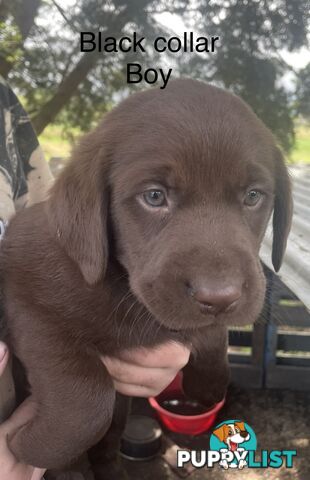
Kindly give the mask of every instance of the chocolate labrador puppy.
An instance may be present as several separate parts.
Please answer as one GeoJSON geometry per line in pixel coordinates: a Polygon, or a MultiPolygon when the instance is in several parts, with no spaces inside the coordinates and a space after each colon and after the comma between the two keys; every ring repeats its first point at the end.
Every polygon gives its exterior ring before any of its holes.
{"type": "Polygon", "coordinates": [[[113,356],[121,350],[141,346],[150,347],[168,340],[191,344],[192,354],[189,364],[184,369],[184,389],[187,394],[209,407],[223,398],[229,378],[227,359],[227,326],[250,324],[258,317],[264,303],[265,281],[258,253],[272,210],[274,235],[272,258],[276,272],[280,267],[291,222],[292,208],[289,177],[280,152],[272,135],[244,102],[235,96],[216,87],[188,79],[171,82],[165,90],[153,89],[133,95],[108,114],[97,128],[81,140],[69,163],[55,183],[47,202],[33,206],[16,215],[9,225],[2,247],[1,260],[6,321],[8,325],[10,346],[25,369],[35,410],[34,418],[9,439],[10,449],[19,460],[36,466],[52,468],[64,466],[92,447],[89,454],[97,480],[105,479],[105,463],[114,458],[109,449],[117,444],[122,423],[116,401],[112,380],[99,358],[101,354],[113,356]]]}

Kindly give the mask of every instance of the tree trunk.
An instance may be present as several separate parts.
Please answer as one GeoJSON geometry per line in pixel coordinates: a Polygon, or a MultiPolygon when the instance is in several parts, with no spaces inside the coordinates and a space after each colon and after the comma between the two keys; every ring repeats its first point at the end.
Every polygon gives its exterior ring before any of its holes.
{"type": "MultiPolygon", "coordinates": [[[[67,77],[63,79],[53,97],[45,104],[42,107],[38,114],[32,117],[32,122],[36,131],[37,135],[40,135],[48,124],[52,122],[71,97],[75,95],[78,87],[86,78],[88,74],[95,66],[102,54],[94,52],[88,52],[83,54],[83,55],[77,64],[67,77]]],[[[116,36],[121,32],[123,28],[130,19],[127,8],[119,14],[110,22],[105,34],[107,36],[111,35],[116,36]]]]}
{"type": "Polygon", "coordinates": [[[0,74],[3,78],[7,78],[7,76],[10,70],[12,69],[13,65],[12,63],[8,62],[5,58],[0,56],[0,74]]]}
{"type": "Polygon", "coordinates": [[[37,14],[40,5],[43,0],[14,0],[16,1],[9,0],[10,8],[10,12],[11,10],[13,16],[22,36],[23,40],[27,38],[34,23],[34,20],[37,14]]]}
{"type": "Polygon", "coordinates": [[[37,135],[40,135],[45,128],[56,116],[71,97],[75,94],[79,84],[85,80],[89,72],[93,69],[99,58],[98,52],[89,52],[83,54],[83,55],[75,67],[61,83],[56,93],[48,102],[44,104],[39,113],[32,118],[32,123],[36,131],[37,135]]]}

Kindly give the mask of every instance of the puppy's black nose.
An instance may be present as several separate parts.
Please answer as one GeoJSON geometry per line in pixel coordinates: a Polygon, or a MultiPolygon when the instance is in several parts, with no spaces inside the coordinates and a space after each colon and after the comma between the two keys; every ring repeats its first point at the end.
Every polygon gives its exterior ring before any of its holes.
{"type": "Polygon", "coordinates": [[[241,296],[241,290],[238,286],[230,285],[231,286],[220,287],[216,288],[207,286],[199,286],[195,287],[189,286],[188,289],[189,294],[200,304],[201,310],[204,313],[209,313],[215,315],[224,312],[232,311],[237,304],[241,296]]]}

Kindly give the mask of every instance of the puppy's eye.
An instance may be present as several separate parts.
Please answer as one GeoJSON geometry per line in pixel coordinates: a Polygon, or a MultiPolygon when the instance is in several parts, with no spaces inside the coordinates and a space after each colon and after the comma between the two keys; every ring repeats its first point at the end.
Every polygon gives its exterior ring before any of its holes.
{"type": "Polygon", "coordinates": [[[257,205],[257,204],[262,197],[262,193],[260,191],[253,189],[252,189],[248,191],[247,192],[244,199],[244,204],[251,207],[257,205]]]}
{"type": "Polygon", "coordinates": [[[166,200],[166,196],[164,192],[162,190],[152,189],[143,193],[143,199],[147,205],[154,207],[161,207],[167,204],[166,200]]]}

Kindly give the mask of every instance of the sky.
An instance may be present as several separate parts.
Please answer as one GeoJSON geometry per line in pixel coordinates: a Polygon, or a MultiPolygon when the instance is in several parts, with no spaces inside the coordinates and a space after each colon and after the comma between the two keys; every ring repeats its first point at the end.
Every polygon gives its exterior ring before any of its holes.
{"type": "MultiPolygon", "coordinates": [[[[300,50],[292,53],[284,49],[279,51],[279,54],[287,64],[293,67],[295,71],[297,71],[305,67],[309,63],[310,59],[310,50],[306,47],[302,47],[300,50]]],[[[172,14],[168,12],[164,12],[155,16],[157,21],[174,32],[178,35],[182,35],[184,31],[188,30],[182,19],[180,15],[172,14]]],[[[287,91],[294,91],[295,87],[295,82],[296,78],[295,74],[291,71],[287,71],[283,76],[279,82],[279,84],[282,84],[287,91]]]]}
{"type": "MultiPolygon", "coordinates": [[[[176,14],[172,14],[168,12],[165,12],[160,14],[155,15],[156,20],[173,32],[177,35],[181,35],[184,32],[190,30],[186,26],[181,16],[176,14]]],[[[279,51],[280,55],[286,62],[297,70],[305,67],[310,60],[310,52],[308,48],[304,47],[298,51],[291,53],[284,49],[279,51]]],[[[62,8],[73,6],[76,2],[76,0],[62,0],[61,3],[62,8]]],[[[289,79],[289,73],[288,76],[289,79]]]]}
{"type": "MultiPolygon", "coordinates": [[[[305,47],[296,52],[292,53],[284,49],[279,52],[283,59],[290,65],[297,69],[305,67],[310,60],[310,50],[305,47]]],[[[170,12],[166,12],[156,16],[156,19],[166,27],[167,27],[174,31],[177,35],[181,35],[184,31],[188,30],[184,23],[182,19],[179,15],[168,13],[170,12]]]]}

